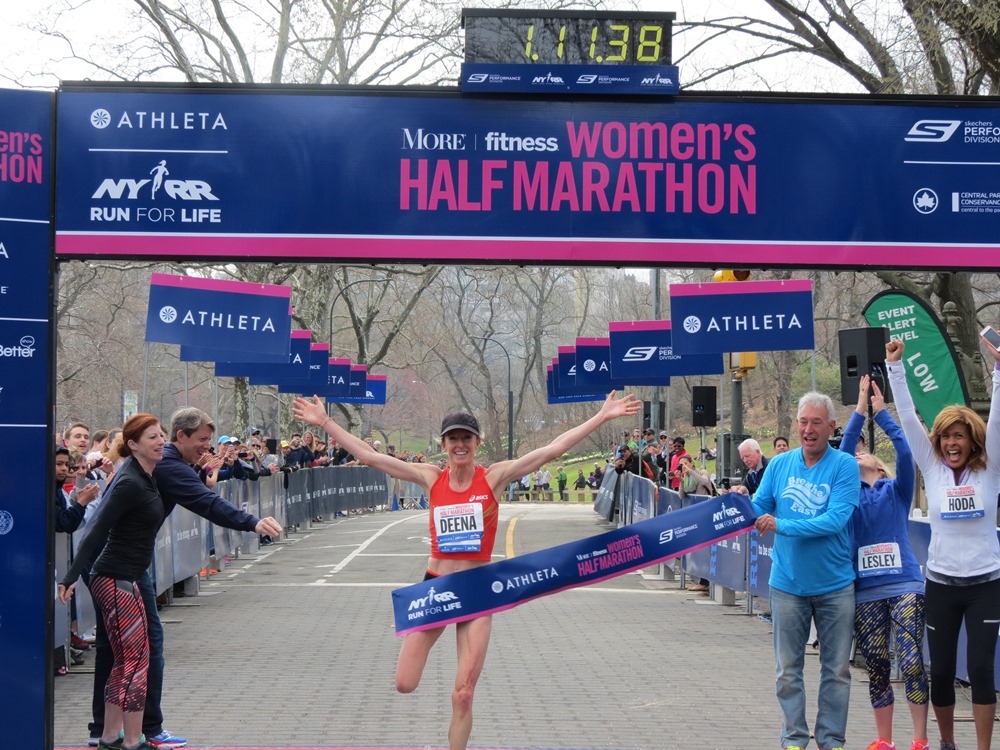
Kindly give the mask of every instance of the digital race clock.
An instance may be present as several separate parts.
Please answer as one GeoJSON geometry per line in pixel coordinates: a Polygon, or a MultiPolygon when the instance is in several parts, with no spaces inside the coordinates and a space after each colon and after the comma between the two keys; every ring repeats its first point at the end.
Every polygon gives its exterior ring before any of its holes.
{"type": "Polygon", "coordinates": [[[678,93],[677,68],[671,64],[671,41],[673,13],[597,11],[592,12],[497,9],[464,9],[465,61],[462,66],[462,92],[526,93],[643,94],[673,95],[678,93]]]}
{"type": "Polygon", "coordinates": [[[648,13],[508,10],[504,9],[465,9],[462,14],[465,31],[465,62],[472,63],[563,65],[670,65],[673,13],[648,13]]]}

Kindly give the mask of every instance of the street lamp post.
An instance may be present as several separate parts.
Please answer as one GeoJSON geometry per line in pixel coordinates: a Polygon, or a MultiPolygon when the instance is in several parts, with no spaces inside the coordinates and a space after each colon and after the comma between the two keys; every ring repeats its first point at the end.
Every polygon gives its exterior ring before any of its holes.
{"type": "Polygon", "coordinates": [[[508,402],[507,406],[508,418],[508,445],[507,456],[508,460],[513,459],[513,437],[514,433],[513,422],[513,398],[511,372],[511,361],[510,356],[505,346],[497,340],[486,337],[472,337],[489,343],[493,343],[500,347],[504,353],[507,360],[507,388],[508,402]]]}

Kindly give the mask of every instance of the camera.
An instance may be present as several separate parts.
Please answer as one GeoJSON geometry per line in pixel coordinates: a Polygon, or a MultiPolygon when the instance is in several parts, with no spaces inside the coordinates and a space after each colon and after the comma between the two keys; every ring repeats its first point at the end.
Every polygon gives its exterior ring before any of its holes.
{"type": "Polygon", "coordinates": [[[238,458],[247,458],[248,456],[247,452],[243,451],[237,453],[238,458]]]}

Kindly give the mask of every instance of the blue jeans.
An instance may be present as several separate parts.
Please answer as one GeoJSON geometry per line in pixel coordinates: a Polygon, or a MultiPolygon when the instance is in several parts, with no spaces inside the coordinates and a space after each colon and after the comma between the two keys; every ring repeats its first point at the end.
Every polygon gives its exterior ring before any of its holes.
{"type": "Polygon", "coordinates": [[[804,660],[811,621],[815,620],[820,646],[821,673],[815,725],[815,737],[820,750],[842,747],[845,743],[851,677],[849,663],[854,624],[855,600],[854,583],[841,589],[817,596],[799,596],[770,588],[776,668],[776,695],[783,714],[781,741],[782,747],[799,746],[805,748],[811,738],[805,713],[804,660]]]}
{"type": "MultiPolygon", "coordinates": [[[[144,712],[142,730],[147,737],[157,736],[163,729],[163,718],[160,706],[165,663],[163,651],[164,641],[163,628],[157,612],[155,589],[148,571],[137,581],[146,613],[150,653],[147,677],[147,694],[144,712]]],[[[105,704],[105,687],[113,665],[113,655],[99,608],[97,608],[97,622],[95,642],[95,671],[92,704],[93,721],[89,725],[90,736],[97,736],[103,733],[105,704]]],[[[84,582],[89,584],[89,574],[83,574],[84,582]]]]}

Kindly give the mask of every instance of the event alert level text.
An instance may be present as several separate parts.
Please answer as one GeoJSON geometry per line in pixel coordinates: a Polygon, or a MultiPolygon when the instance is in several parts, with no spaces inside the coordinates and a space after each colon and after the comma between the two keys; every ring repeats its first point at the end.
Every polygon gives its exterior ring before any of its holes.
{"type": "MultiPolygon", "coordinates": [[[[134,207],[135,220],[158,223],[167,222],[196,223],[222,223],[221,209],[195,208],[183,208],[179,209],[152,207],[134,207]]],[[[127,222],[132,220],[133,207],[111,207],[91,206],[90,221],[127,222]]]]}

